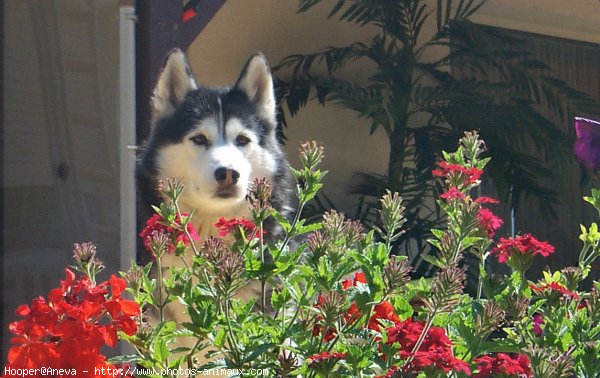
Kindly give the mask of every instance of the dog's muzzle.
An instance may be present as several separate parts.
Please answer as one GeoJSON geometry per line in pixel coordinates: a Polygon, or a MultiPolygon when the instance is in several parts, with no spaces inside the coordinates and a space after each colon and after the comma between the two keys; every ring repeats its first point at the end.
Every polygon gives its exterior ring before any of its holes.
{"type": "Polygon", "coordinates": [[[221,167],[214,171],[214,177],[218,184],[218,189],[216,193],[217,197],[227,198],[236,196],[237,192],[236,185],[238,181],[240,176],[239,172],[235,170],[223,167],[221,167]]]}

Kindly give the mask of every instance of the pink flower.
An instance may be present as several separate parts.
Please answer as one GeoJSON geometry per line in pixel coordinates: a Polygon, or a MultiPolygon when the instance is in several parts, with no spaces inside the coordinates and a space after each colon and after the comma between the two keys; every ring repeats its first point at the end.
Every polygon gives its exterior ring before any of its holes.
{"type": "Polygon", "coordinates": [[[540,338],[543,334],[543,330],[541,327],[541,325],[545,324],[544,318],[543,314],[535,314],[533,317],[533,324],[532,331],[540,338]]]}

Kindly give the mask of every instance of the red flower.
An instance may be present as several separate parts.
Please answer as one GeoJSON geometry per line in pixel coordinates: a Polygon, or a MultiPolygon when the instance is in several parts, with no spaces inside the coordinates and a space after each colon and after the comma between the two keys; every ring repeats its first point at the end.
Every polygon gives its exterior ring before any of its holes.
{"type": "MultiPolygon", "coordinates": [[[[373,313],[368,322],[368,328],[372,330],[379,331],[381,326],[379,320],[387,320],[396,323],[400,321],[399,317],[396,314],[392,304],[386,301],[383,301],[373,307],[373,313]]],[[[357,272],[352,279],[344,279],[341,284],[343,289],[347,290],[358,285],[358,283],[365,284],[367,283],[365,275],[361,272],[357,272]]],[[[351,324],[360,318],[361,314],[356,303],[354,301],[344,315],[344,319],[347,324],[351,324]]],[[[335,338],[336,333],[336,329],[328,328],[323,338],[325,342],[330,341],[335,338]]],[[[323,330],[323,326],[318,323],[322,318],[318,317],[317,322],[313,327],[312,334],[316,336],[320,335],[323,330]]],[[[319,296],[315,307],[319,307],[323,298],[319,296]]]]}
{"type": "Polygon", "coordinates": [[[446,200],[449,201],[455,199],[465,199],[466,195],[459,190],[459,189],[455,187],[452,187],[440,195],[441,198],[446,200]]]}
{"type": "MultiPolygon", "coordinates": [[[[428,331],[421,345],[414,355],[412,361],[404,369],[415,372],[431,369],[441,370],[447,373],[450,371],[470,373],[470,371],[467,363],[454,357],[451,349],[452,343],[446,334],[444,329],[439,327],[431,327],[428,331]]],[[[400,343],[400,356],[405,359],[410,357],[412,352],[415,347],[420,336],[424,330],[424,323],[407,319],[387,329],[388,340],[387,344],[391,345],[395,343],[400,343]]]]}
{"type": "Polygon", "coordinates": [[[503,221],[492,212],[488,209],[484,208],[480,208],[477,217],[482,229],[488,234],[489,238],[493,238],[496,230],[502,226],[503,221]]]}
{"type": "Polygon", "coordinates": [[[475,199],[475,202],[479,204],[498,204],[499,202],[498,200],[490,197],[484,196],[478,197],[480,198],[475,199]]]}
{"type": "MultiPolygon", "coordinates": [[[[244,218],[236,219],[238,218],[227,219],[221,216],[215,226],[218,230],[219,237],[225,237],[231,233],[239,232],[242,231],[247,240],[250,240],[257,237],[257,230],[255,224],[251,221],[244,218]]],[[[264,236],[264,229],[263,234],[264,236]]]]}
{"type": "Polygon", "coordinates": [[[494,356],[482,356],[475,359],[474,362],[479,365],[476,368],[478,372],[473,375],[473,378],[487,378],[499,376],[520,378],[524,377],[528,378],[532,376],[530,366],[530,362],[527,356],[523,354],[513,357],[504,353],[499,353],[494,356]]]}
{"type": "Polygon", "coordinates": [[[376,331],[380,331],[381,324],[378,320],[387,320],[399,324],[400,320],[393,307],[391,303],[386,301],[384,301],[379,304],[375,305],[373,309],[373,314],[369,320],[368,324],[368,328],[376,331]]]}
{"type": "Polygon", "coordinates": [[[494,249],[492,249],[491,253],[496,254],[499,262],[502,263],[506,263],[511,256],[515,254],[528,255],[534,256],[539,255],[546,257],[553,253],[554,253],[554,247],[547,242],[543,242],[538,240],[530,234],[525,234],[512,238],[501,238],[500,241],[494,249]]]}
{"type": "Polygon", "coordinates": [[[530,284],[530,289],[537,293],[547,292],[546,291],[559,293],[569,298],[577,300],[579,297],[578,293],[569,291],[566,287],[561,284],[557,282],[553,282],[549,283],[545,283],[538,286],[534,285],[535,284],[530,284]]]}
{"type": "Polygon", "coordinates": [[[457,185],[462,185],[475,184],[480,178],[483,173],[483,170],[474,167],[468,168],[458,164],[451,164],[445,161],[441,161],[436,164],[441,168],[432,171],[432,176],[444,177],[449,180],[452,184],[457,185]]]}
{"type": "Polygon", "coordinates": [[[377,376],[374,378],[392,378],[398,376],[396,375],[399,371],[399,370],[398,366],[394,365],[383,375],[377,376]]]}
{"type": "Polygon", "coordinates": [[[315,354],[308,357],[309,362],[308,366],[312,369],[320,373],[319,377],[320,376],[329,376],[333,369],[336,363],[340,360],[346,357],[346,353],[332,352],[325,351],[318,354],[315,354]]]}
{"type": "Polygon", "coordinates": [[[454,357],[450,348],[442,347],[429,348],[427,351],[418,351],[408,369],[414,372],[419,372],[432,369],[441,370],[447,373],[451,371],[458,372],[463,372],[468,375],[470,374],[470,370],[468,364],[464,361],[454,357]]]}
{"type": "Polygon", "coordinates": [[[347,355],[345,353],[333,352],[329,352],[325,351],[318,354],[315,354],[308,357],[311,361],[310,364],[323,362],[324,361],[344,359],[347,355]]]}
{"type": "MultiPolygon", "coordinates": [[[[160,214],[155,214],[146,221],[146,225],[140,234],[140,237],[144,240],[144,245],[149,252],[152,253],[151,244],[152,236],[158,234],[165,233],[170,237],[166,247],[168,253],[175,253],[177,247],[189,246],[191,243],[190,239],[182,229],[182,223],[180,217],[177,215],[174,220],[174,223],[179,226],[176,228],[168,224],[160,214]]],[[[190,221],[186,227],[187,232],[193,241],[198,241],[199,237],[195,228],[190,221]]],[[[188,218],[190,214],[185,213],[181,214],[184,218],[188,218]]]]}
{"type": "Polygon", "coordinates": [[[104,345],[115,346],[117,342],[117,330],[131,335],[137,332],[137,324],[134,319],[140,312],[138,305],[134,302],[123,299],[121,295],[125,289],[125,281],[113,275],[110,280],[96,285],[87,277],[76,279],[74,272],[65,269],[66,277],[59,287],[50,291],[48,303],[44,298],[40,297],[32,301],[31,306],[23,305],[18,307],[16,313],[22,319],[10,324],[9,329],[15,336],[9,341],[12,345],[9,351],[7,368],[16,369],[48,367],[66,369],[83,377],[96,377],[96,369],[109,368],[116,369],[116,367],[106,363],[106,357],[99,352],[104,345]]]}

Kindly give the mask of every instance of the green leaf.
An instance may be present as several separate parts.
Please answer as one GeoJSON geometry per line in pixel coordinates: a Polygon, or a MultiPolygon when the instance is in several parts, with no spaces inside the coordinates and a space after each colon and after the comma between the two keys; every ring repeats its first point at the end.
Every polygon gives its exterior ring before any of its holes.
{"type": "Polygon", "coordinates": [[[213,343],[216,347],[221,348],[224,346],[226,336],[226,332],[227,332],[225,328],[219,328],[215,336],[213,343]]]}

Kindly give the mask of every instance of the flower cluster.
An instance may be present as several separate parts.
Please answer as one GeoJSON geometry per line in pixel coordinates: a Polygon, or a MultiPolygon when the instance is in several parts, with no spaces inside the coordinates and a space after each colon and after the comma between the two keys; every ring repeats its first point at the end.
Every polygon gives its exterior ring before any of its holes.
{"type": "Polygon", "coordinates": [[[320,353],[312,355],[307,358],[310,368],[316,372],[320,373],[320,376],[329,376],[329,374],[333,369],[334,365],[340,360],[346,358],[346,354],[337,352],[329,352],[325,351],[320,353]]]}
{"type": "Polygon", "coordinates": [[[575,299],[575,300],[579,299],[579,295],[577,292],[569,291],[566,287],[561,284],[557,282],[552,282],[550,283],[545,283],[538,285],[530,284],[530,289],[534,292],[539,294],[552,295],[557,293],[561,296],[564,296],[571,299],[575,299]]]}
{"type": "Polygon", "coordinates": [[[482,356],[475,359],[474,361],[477,365],[477,371],[472,377],[477,378],[504,377],[511,378],[528,378],[532,376],[530,366],[530,362],[527,356],[523,354],[513,356],[504,353],[499,353],[493,356],[482,356]]]}
{"type": "MultiPolygon", "coordinates": [[[[376,331],[380,331],[381,324],[380,321],[383,320],[398,323],[400,320],[395,311],[391,303],[387,301],[383,301],[373,307],[373,312],[368,322],[368,329],[376,331]]],[[[351,325],[362,316],[355,301],[351,305],[343,314],[343,318],[346,325],[351,325]]],[[[364,273],[358,271],[352,279],[346,279],[342,281],[342,289],[347,290],[358,285],[367,283],[364,273]]],[[[313,336],[320,335],[324,327],[321,323],[322,317],[317,315],[315,324],[313,327],[313,336]]],[[[328,342],[334,339],[337,333],[335,329],[328,328],[323,337],[324,342],[328,342]]],[[[326,296],[320,295],[317,300],[316,308],[322,308],[326,300],[326,296]]]]}
{"type": "Polygon", "coordinates": [[[226,237],[231,234],[241,233],[247,240],[251,240],[258,236],[258,231],[254,223],[250,220],[244,218],[236,219],[238,218],[227,219],[221,216],[215,226],[218,230],[218,235],[222,238],[226,237]]]}
{"type": "Polygon", "coordinates": [[[437,163],[439,168],[432,171],[432,176],[443,177],[450,183],[455,186],[462,185],[472,185],[478,183],[483,173],[481,169],[474,167],[469,168],[459,164],[452,164],[445,161],[441,161],[437,163]]]}
{"type": "Polygon", "coordinates": [[[520,235],[513,238],[501,238],[496,247],[491,252],[496,255],[499,262],[502,263],[506,263],[509,259],[511,257],[515,255],[533,255],[531,256],[540,255],[546,258],[554,252],[554,247],[548,243],[538,240],[530,234],[523,234],[525,235],[520,235]]]}
{"type": "Polygon", "coordinates": [[[442,371],[446,373],[452,371],[470,374],[470,369],[466,362],[456,358],[453,354],[452,347],[453,343],[448,337],[444,329],[439,327],[431,327],[425,331],[425,323],[411,319],[407,319],[387,329],[387,344],[392,345],[396,343],[400,345],[399,355],[405,359],[412,359],[407,365],[402,367],[402,370],[415,372],[426,371],[442,371]],[[416,351],[415,351],[419,338],[426,331],[422,342],[416,351]]]}
{"type": "Polygon", "coordinates": [[[117,331],[130,335],[137,333],[137,324],[135,318],[141,312],[136,302],[122,298],[126,285],[125,280],[112,275],[108,281],[95,285],[88,276],[78,278],[71,270],[65,269],[66,279],[60,282],[60,286],[50,291],[47,300],[42,297],[35,298],[30,305],[22,305],[17,308],[16,314],[23,318],[10,324],[9,330],[15,335],[10,341],[13,346],[9,350],[7,367],[16,369],[48,367],[53,368],[76,369],[79,375],[85,377],[96,377],[99,369],[117,368],[107,362],[105,356],[99,352],[103,345],[114,347],[118,342],[117,331]]]}
{"type": "MultiPolygon", "coordinates": [[[[14,336],[7,360],[11,369],[44,367],[70,369],[85,377],[112,366],[100,348],[114,346],[120,338],[134,346],[135,355],[116,358],[145,368],[208,369],[218,363],[225,368],[240,368],[256,362],[282,377],[477,377],[504,378],[600,376],[600,282],[590,282],[592,290],[585,292],[583,285],[600,253],[600,235],[597,224],[582,228],[583,247],[576,267],[544,272],[541,281],[531,282],[525,274],[536,256],[550,256],[555,248],[527,234],[499,240],[494,249],[494,237],[503,222],[486,207],[497,200],[472,196],[489,159],[479,157],[485,146],[476,133],[466,133],[456,153],[446,153],[434,175],[443,177],[445,191],[437,202],[444,215],[441,229],[433,229],[430,241],[437,251],[418,256],[431,264],[431,278],[412,279],[410,273],[414,266],[416,276],[425,270],[395,245],[406,220],[400,194],[387,191],[378,203],[381,208],[369,231],[335,210],[325,213],[321,222],[301,218],[303,207],[318,191],[325,173],[317,167],[323,157],[322,148],[313,142],[302,146],[303,169],[292,171],[297,181],[298,215],[289,219],[270,204],[271,190],[267,180],[256,180],[248,195],[251,218],[219,219],[212,231],[220,237],[206,237],[201,244],[187,214],[181,214],[177,199],[183,189],[179,182],[166,180],[160,188],[166,203],[154,208],[158,214],[151,218],[141,235],[156,260],[122,274],[129,283],[115,276],[97,285],[94,277],[103,267],[92,244],[76,245],[74,271],[66,270],[66,279],[48,295],[16,309],[20,319],[9,326],[14,336]],[[258,237],[267,219],[286,235],[275,243],[258,237]],[[191,252],[195,254],[184,264],[163,269],[164,254],[191,252]],[[511,268],[490,272],[486,259],[492,254],[511,268]],[[150,326],[139,312],[142,305],[153,318],[150,326]],[[172,321],[175,313],[184,315],[185,321],[172,321]],[[136,302],[123,298],[127,288],[136,302]]],[[[585,197],[600,213],[600,191],[592,191],[592,197],[585,197]]]]}
{"type": "Polygon", "coordinates": [[[307,358],[311,361],[311,364],[316,364],[321,362],[330,360],[335,359],[342,359],[346,357],[346,354],[337,352],[329,352],[325,351],[318,354],[312,355],[307,358]]]}
{"type": "Polygon", "coordinates": [[[533,323],[532,327],[532,331],[536,336],[541,337],[543,334],[543,329],[541,326],[545,324],[545,322],[543,314],[535,314],[533,317],[532,321],[533,323]]]}
{"type": "Polygon", "coordinates": [[[162,249],[168,253],[176,253],[176,251],[186,248],[191,245],[192,241],[198,241],[199,237],[196,230],[190,222],[187,222],[185,231],[183,230],[182,221],[182,217],[187,220],[190,214],[174,215],[173,222],[168,222],[162,215],[157,213],[147,220],[145,227],[140,234],[146,248],[156,259],[157,250],[162,249]],[[157,248],[156,242],[158,239],[162,239],[161,245],[157,248]]]}
{"type": "MultiPolygon", "coordinates": [[[[480,207],[477,217],[483,231],[487,234],[489,238],[493,238],[496,230],[502,227],[503,221],[491,211],[484,207],[480,207]]],[[[474,201],[480,204],[485,203],[498,203],[498,201],[494,199],[487,197],[481,197],[474,201]]]]}

